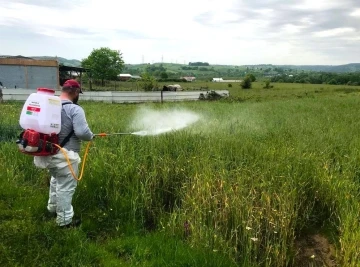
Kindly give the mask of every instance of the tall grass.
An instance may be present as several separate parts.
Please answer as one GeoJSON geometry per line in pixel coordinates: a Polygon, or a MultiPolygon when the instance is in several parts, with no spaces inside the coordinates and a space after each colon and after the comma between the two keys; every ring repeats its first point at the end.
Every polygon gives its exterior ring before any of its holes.
{"type": "MultiPolygon", "coordinates": [[[[253,90],[242,89],[239,82],[222,82],[200,81],[196,81],[192,82],[157,82],[155,90],[161,90],[164,85],[175,84],[179,84],[184,91],[201,90],[229,90],[232,96],[259,96],[260,93],[262,97],[256,99],[265,99],[268,97],[276,97],[280,98],[284,97],[288,98],[293,96],[300,97],[305,96],[310,93],[324,94],[336,92],[350,93],[355,92],[359,92],[360,86],[334,85],[323,84],[319,85],[294,83],[270,83],[273,88],[265,89],[265,81],[253,82],[252,85],[253,90]]],[[[107,82],[105,86],[93,85],[92,90],[99,91],[144,91],[139,81],[129,81],[125,82],[121,81],[113,81],[111,82],[107,82]]],[[[89,86],[85,84],[85,91],[89,90],[89,86]]]]}
{"type": "MultiPolygon", "coordinates": [[[[259,100],[241,102],[233,101],[127,105],[112,105],[93,103],[83,104],[89,123],[94,132],[129,131],[132,118],[140,105],[161,111],[166,117],[166,110],[173,107],[192,110],[202,117],[197,124],[178,132],[149,137],[127,136],[96,139],[91,149],[84,179],[78,186],[74,201],[75,213],[82,216],[83,224],[79,230],[61,231],[55,228],[54,223],[43,218],[47,195],[47,172],[35,169],[31,158],[17,152],[14,144],[0,142],[0,217],[1,221],[0,248],[2,264],[50,265],[65,260],[66,264],[112,266],[120,265],[167,266],[229,266],[233,264],[240,266],[296,266],[295,257],[296,253],[295,240],[311,232],[324,234],[335,243],[337,250],[336,261],[342,266],[360,266],[360,254],[358,250],[360,201],[359,191],[360,183],[360,139],[358,132],[360,121],[358,110],[360,99],[356,92],[348,94],[338,91],[327,91],[323,94],[313,92],[307,95],[299,89],[300,97],[277,98],[276,94],[286,94],[274,90],[259,100]],[[28,248],[23,247],[24,241],[28,248]]],[[[0,114],[7,114],[9,123],[15,123],[22,104],[0,105],[0,114]]]]}

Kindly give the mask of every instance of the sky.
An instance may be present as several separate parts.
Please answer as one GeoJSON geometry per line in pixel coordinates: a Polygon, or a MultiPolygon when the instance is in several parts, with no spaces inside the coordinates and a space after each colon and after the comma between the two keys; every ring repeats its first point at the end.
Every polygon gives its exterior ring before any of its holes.
{"type": "Polygon", "coordinates": [[[46,56],[56,56],[80,60],[87,57],[94,48],[106,47],[121,51],[125,63],[130,64],[162,62],[185,63],[198,61],[224,65],[277,64],[310,65],[335,65],[360,62],[360,0],[184,0],[180,1],[160,0],[55,0],[0,0],[0,55],[46,56]]]}

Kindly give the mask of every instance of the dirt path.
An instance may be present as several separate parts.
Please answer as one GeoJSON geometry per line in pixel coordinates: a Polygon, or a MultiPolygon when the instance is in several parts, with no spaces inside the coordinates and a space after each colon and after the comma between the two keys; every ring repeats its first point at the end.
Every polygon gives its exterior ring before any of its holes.
{"type": "Polygon", "coordinates": [[[296,254],[295,266],[302,267],[308,267],[312,266],[317,267],[331,267],[340,266],[336,262],[335,253],[335,249],[334,245],[330,244],[327,238],[319,234],[309,235],[304,237],[296,242],[297,256],[296,254]]]}

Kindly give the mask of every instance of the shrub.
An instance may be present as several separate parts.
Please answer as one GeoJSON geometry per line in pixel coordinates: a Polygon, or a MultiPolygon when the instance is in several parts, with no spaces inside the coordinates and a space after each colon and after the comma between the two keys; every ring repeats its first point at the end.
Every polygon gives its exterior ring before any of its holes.
{"type": "Polygon", "coordinates": [[[165,79],[161,78],[156,80],[159,82],[177,82],[175,83],[184,82],[188,82],[184,79],[173,78],[169,78],[165,79]]]}
{"type": "Polygon", "coordinates": [[[155,88],[157,87],[157,82],[155,78],[148,73],[145,73],[141,75],[142,80],[140,82],[140,86],[143,90],[147,91],[151,91],[155,88]]]}
{"type": "Polygon", "coordinates": [[[266,79],[268,80],[265,80],[265,84],[264,89],[268,89],[271,88],[270,85],[270,80],[266,79]]]}
{"type": "Polygon", "coordinates": [[[252,84],[251,79],[251,77],[247,76],[246,76],[243,81],[242,81],[240,85],[242,88],[243,89],[251,89],[252,84]]]}
{"type": "Polygon", "coordinates": [[[256,76],[255,78],[254,74],[248,74],[249,78],[250,76],[251,82],[255,82],[256,80],[256,76]]]}

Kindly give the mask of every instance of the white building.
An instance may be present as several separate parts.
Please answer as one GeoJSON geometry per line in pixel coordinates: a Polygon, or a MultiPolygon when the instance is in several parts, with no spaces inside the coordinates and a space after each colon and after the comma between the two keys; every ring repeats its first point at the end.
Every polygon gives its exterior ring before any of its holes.
{"type": "Polygon", "coordinates": [[[213,78],[212,82],[219,82],[224,83],[228,82],[229,83],[233,83],[242,82],[242,80],[225,80],[222,78],[213,78]]]}

